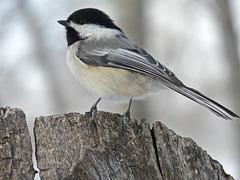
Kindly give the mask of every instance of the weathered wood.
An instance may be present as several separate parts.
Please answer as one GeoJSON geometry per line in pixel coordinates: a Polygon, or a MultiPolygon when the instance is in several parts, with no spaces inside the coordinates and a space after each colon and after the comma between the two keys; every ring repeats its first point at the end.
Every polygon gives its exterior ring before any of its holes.
{"type": "Polygon", "coordinates": [[[36,156],[40,173],[41,180],[50,179],[107,179],[161,179],[207,179],[234,179],[229,175],[225,174],[224,170],[218,162],[214,160],[192,140],[189,138],[184,138],[177,135],[171,130],[159,122],[155,123],[152,130],[146,120],[130,120],[125,124],[121,115],[103,112],[98,112],[94,122],[91,121],[91,114],[82,115],[78,113],[72,113],[36,118],[34,129],[36,145],[36,156]]]}
{"type": "Polygon", "coordinates": [[[0,108],[0,179],[23,180],[29,180],[34,178],[35,172],[33,168],[32,155],[32,151],[31,142],[26,121],[25,115],[23,111],[19,109],[6,107],[7,108],[0,108]]]}
{"type": "Polygon", "coordinates": [[[42,180],[47,179],[115,179],[119,180],[124,179],[161,179],[159,168],[157,165],[157,160],[149,125],[145,120],[132,120],[125,124],[121,115],[102,112],[98,112],[95,122],[91,122],[91,115],[89,112],[84,116],[77,113],[71,113],[63,115],[40,117],[36,119],[34,129],[36,141],[36,156],[38,163],[38,167],[40,171],[40,176],[42,180]]]}
{"type": "Polygon", "coordinates": [[[164,125],[160,122],[156,122],[153,126],[152,130],[156,144],[157,153],[162,175],[163,175],[164,179],[175,180],[191,179],[198,180],[232,180],[233,177],[225,173],[221,164],[209,156],[206,151],[205,151],[200,147],[190,138],[184,138],[178,135],[173,131],[169,129],[164,125]]]}

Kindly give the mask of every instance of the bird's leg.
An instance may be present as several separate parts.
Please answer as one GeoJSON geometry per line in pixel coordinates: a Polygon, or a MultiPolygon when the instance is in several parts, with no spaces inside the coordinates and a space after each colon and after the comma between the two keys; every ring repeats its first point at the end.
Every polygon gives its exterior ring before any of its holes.
{"type": "Polygon", "coordinates": [[[125,124],[128,120],[129,118],[130,120],[130,112],[132,101],[132,97],[129,102],[129,105],[127,110],[124,114],[123,113],[124,119],[125,124]]]}
{"type": "Polygon", "coordinates": [[[92,115],[92,119],[93,121],[96,117],[97,110],[97,106],[100,101],[102,98],[99,98],[92,106],[90,111],[91,111],[92,115]]]}

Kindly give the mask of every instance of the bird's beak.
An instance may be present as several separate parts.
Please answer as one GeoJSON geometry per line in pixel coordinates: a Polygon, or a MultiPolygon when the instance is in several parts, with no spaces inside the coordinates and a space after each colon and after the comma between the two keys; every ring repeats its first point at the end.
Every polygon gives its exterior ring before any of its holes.
{"type": "Polygon", "coordinates": [[[70,27],[70,23],[68,21],[64,20],[61,20],[57,21],[58,23],[66,27],[70,27]]]}

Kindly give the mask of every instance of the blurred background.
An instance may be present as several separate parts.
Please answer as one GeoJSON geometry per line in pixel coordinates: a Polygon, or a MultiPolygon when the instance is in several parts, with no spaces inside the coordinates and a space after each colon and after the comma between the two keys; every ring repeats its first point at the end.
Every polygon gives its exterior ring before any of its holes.
{"type": "MultiPolygon", "coordinates": [[[[83,113],[89,110],[92,104],[97,100],[78,83],[70,73],[65,62],[66,51],[67,47],[64,28],[58,24],[57,20],[65,19],[74,11],[81,8],[92,7],[98,8],[106,12],[133,42],[142,47],[170,69],[187,85],[195,88],[237,113],[240,114],[240,67],[239,63],[240,11],[240,0],[203,0],[199,1],[185,0],[94,0],[90,1],[82,0],[10,0],[6,1],[0,0],[0,106],[17,107],[23,109],[26,114],[31,135],[35,116],[44,116],[69,112],[78,112],[83,113]]],[[[142,101],[133,103],[131,118],[146,118],[151,124],[157,121],[161,121],[181,136],[190,137],[194,140],[214,158],[222,164],[226,172],[231,174],[235,179],[240,179],[240,120],[227,121],[217,117],[209,111],[199,105],[172,91],[165,90],[142,101]]],[[[97,109],[121,114],[127,110],[127,105],[102,100],[97,109]]]]}

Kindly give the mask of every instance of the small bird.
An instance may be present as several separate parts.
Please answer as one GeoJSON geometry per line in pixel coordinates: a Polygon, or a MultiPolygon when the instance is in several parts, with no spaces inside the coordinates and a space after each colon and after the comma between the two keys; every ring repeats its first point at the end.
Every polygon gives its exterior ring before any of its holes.
{"type": "Polygon", "coordinates": [[[239,116],[215,101],[211,99],[194,89],[186,86],[172,72],[143,49],[132,42],[127,38],[123,32],[113,21],[107,14],[100,10],[92,8],[86,8],[75,11],[69,16],[67,20],[60,20],[57,22],[66,27],[66,37],[68,46],[66,59],[68,67],[77,80],[93,94],[99,98],[95,104],[91,107],[92,119],[96,117],[97,105],[102,98],[116,101],[129,102],[128,110],[123,114],[126,121],[130,117],[130,111],[132,99],[142,99],[151,93],[159,91],[164,87],[169,88],[177,92],[198,103],[220,117],[227,119],[239,118],[239,116]]]}

